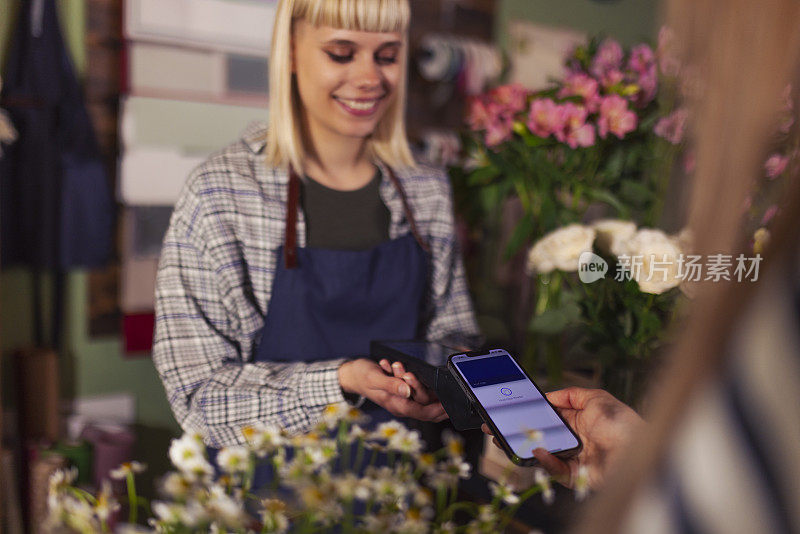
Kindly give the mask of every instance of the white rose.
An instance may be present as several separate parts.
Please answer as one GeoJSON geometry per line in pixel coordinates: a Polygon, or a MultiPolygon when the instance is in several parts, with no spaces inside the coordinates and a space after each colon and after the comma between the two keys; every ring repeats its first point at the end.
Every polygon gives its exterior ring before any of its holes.
{"type": "Polygon", "coordinates": [[[637,229],[636,224],[630,221],[615,219],[604,219],[593,222],[592,226],[595,230],[597,234],[597,242],[599,249],[617,256],[624,251],[624,243],[634,235],[637,229]]]}
{"type": "Polygon", "coordinates": [[[642,229],[626,242],[624,248],[624,253],[631,257],[630,262],[638,267],[632,269],[632,276],[638,283],[641,291],[648,293],[660,294],[680,284],[678,261],[682,253],[675,239],[671,238],[661,231],[652,229],[642,229]]]}
{"type": "Polygon", "coordinates": [[[567,272],[577,272],[579,258],[581,253],[592,250],[592,246],[595,236],[595,229],[578,224],[572,224],[556,230],[542,237],[531,249],[528,256],[527,269],[529,273],[547,273],[556,269],[567,272]]]}

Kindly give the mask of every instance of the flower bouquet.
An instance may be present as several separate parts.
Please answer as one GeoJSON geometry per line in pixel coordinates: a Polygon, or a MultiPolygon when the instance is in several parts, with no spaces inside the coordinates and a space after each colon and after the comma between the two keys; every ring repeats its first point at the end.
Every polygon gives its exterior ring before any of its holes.
{"type": "MultiPolygon", "coordinates": [[[[290,436],[276,429],[263,426],[243,428],[243,445],[224,448],[217,455],[218,472],[210,463],[201,436],[189,433],[173,441],[168,454],[177,471],[164,475],[161,486],[162,499],[149,504],[135,493],[134,474],[143,468],[137,464],[123,465],[114,475],[128,481],[128,522],[115,531],[181,533],[208,532],[273,533],[277,532],[406,533],[503,532],[517,508],[532,496],[540,492],[547,503],[554,497],[549,477],[540,472],[534,485],[517,494],[508,484],[489,482],[493,499],[484,504],[456,500],[458,481],[470,477],[472,467],[464,460],[463,440],[451,432],[443,435],[444,448],[434,453],[426,453],[419,433],[395,421],[380,424],[373,432],[361,428],[366,418],[359,410],[343,404],[326,407],[320,425],[304,435],[290,436]],[[258,465],[271,465],[275,476],[268,488],[252,489],[253,475],[258,465]],[[147,527],[138,524],[138,510],[142,509],[148,514],[147,527]]],[[[72,532],[111,532],[109,518],[121,507],[106,484],[98,497],[72,486],[76,472],[58,471],[50,480],[48,529],[72,532]]],[[[587,492],[586,472],[578,482],[576,496],[581,499],[587,492]]]]}
{"type": "Polygon", "coordinates": [[[671,106],[658,102],[659,84],[668,85],[670,61],[664,61],[667,51],[654,51],[648,44],[639,44],[626,51],[616,40],[609,38],[578,47],[566,60],[566,75],[544,90],[532,92],[518,85],[501,86],[471,100],[467,121],[470,131],[464,142],[468,158],[466,165],[451,171],[459,193],[460,211],[474,223],[483,222],[501,207],[501,200],[511,196],[517,197],[523,208],[523,215],[509,243],[507,257],[518,251],[526,241],[540,237],[556,227],[580,220],[591,203],[601,203],[617,217],[654,224],[666,179],[661,163],[676,151],[674,139],[682,133],[681,115],[671,115],[671,106]]]}
{"type": "Polygon", "coordinates": [[[575,49],[565,60],[565,75],[543,90],[533,92],[515,84],[498,87],[472,100],[467,119],[469,130],[464,139],[465,164],[451,169],[458,212],[470,230],[466,242],[482,246],[467,265],[480,323],[489,340],[517,347],[518,352],[531,351],[526,339],[526,318],[531,312],[531,289],[523,271],[522,250],[555,228],[585,220],[588,211],[594,217],[617,217],[653,227],[658,222],[670,171],[669,163],[679,153],[684,124],[668,96],[676,80],[668,34],[662,32],[656,51],[645,43],[626,48],[612,38],[596,39],[575,49]],[[499,278],[508,287],[498,288],[499,278]]]}
{"type": "Polygon", "coordinates": [[[634,222],[606,219],[587,225],[572,224],[547,234],[529,250],[527,270],[537,278],[537,298],[534,314],[529,326],[530,333],[546,346],[547,366],[550,376],[556,380],[560,377],[563,363],[562,334],[569,331],[573,337],[573,353],[589,355],[603,386],[623,401],[634,404],[639,398],[654,354],[665,341],[665,333],[679,307],[680,288],[704,275],[697,271],[699,257],[687,254],[691,244],[685,232],[677,236],[669,236],[660,230],[636,227],[634,222]]]}

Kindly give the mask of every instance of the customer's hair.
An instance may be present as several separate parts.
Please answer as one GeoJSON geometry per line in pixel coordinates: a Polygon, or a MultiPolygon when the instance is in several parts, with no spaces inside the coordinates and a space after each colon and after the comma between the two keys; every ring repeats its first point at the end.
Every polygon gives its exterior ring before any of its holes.
{"type": "MultiPolygon", "coordinates": [[[[693,137],[697,160],[689,217],[697,254],[749,254],[749,240],[743,233],[742,207],[756,178],[764,173],[762,165],[774,130],[784,87],[797,78],[800,47],[800,3],[796,0],[725,0],[668,0],[665,20],[676,32],[683,59],[694,67],[699,95],[692,104],[693,137]]],[[[621,471],[609,475],[605,489],[597,497],[578,526],[578,532],[618,532],[637,489],[654,474],[688,408],[692,393],[719,374],[730,351],[726,341],[753,294],[757,284],[709,283],[700,288],[689,317],[658,381],[663,385],[651,398],[652,411],[647,431],[631,444],[621,471]]],[[[764,256],[760,279],[781,273],[798,249],[797,227],[800,222],[800,177],[794,176],[768,250],[764,256]]]]}
{"type": "MultiPolygon", "coordinates": [[[[410,18],[409,0],[281,0],[278,7],[272,38],[269,73],[270,77],[270,115],[266,154],[267,162],[272,166],[285,167],[290,164],[299,171],[303,169],[303,162],[310,148],[303,136],[301,117],[301,103],[292,71],[292,42],[294,21],[303,20],[314,26],[329,26],[337,28],[376,32],[400,32],[406,35],[410,18]]],[[[368,155],[395,167],[413,166],[414,162],[407,141],[404,118],[405,109],[407,45],[400,57],[402,73],[392,102],[367,143],[368,155]]]]}

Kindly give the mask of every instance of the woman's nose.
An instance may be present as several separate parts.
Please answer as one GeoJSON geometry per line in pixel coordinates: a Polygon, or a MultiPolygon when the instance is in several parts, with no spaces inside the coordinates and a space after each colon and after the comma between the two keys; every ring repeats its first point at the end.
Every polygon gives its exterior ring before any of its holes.
{"type": "Polygon", "coordinates": [[[358,62],[356,66],[355,81],[360,88],[369,89],[380,87],[383,81],[383,77],[378,65],[370,58],[358,62]]]}

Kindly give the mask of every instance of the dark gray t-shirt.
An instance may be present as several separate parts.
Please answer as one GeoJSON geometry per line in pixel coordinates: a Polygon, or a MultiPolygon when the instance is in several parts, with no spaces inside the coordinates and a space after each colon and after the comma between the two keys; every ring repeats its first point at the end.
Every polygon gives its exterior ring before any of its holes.
{"type": "Polygon", "coordinates": [[[307,177],[302,182],[300,200],[306,218],[307,240],[307,247],[341,250],[363,250],[371,248],[389,239],[390,212],[380,197],[381,174],[378,170],[370,182],[360,189],[349,191],[342,191],[329,188],[307,177]]]}

